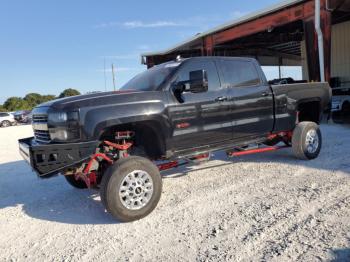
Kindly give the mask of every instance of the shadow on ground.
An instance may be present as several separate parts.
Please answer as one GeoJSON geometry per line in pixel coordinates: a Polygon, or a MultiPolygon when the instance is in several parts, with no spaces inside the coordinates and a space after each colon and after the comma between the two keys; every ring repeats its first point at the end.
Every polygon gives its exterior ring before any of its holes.
{"type": "Polygon", "coordinates": [[[41,179],[36,177],[35,173],[32,172],[24,160],[15,162],[0,164],[0,209],[21,206],[25,214],[33,218],[49,221],[71,224],[115,224],[117,223],[104,209],[100,201],[98,191],[94,190],[80,190],[73,188],[66,182],[64,178],[60,176],[50,179],[41,179]]]}
{"type": "Polygon", "coordinates": [[[350,249],[337,249],[339,250],[334,250],[333,249],[332,254],[334,258],[332,261],[333,262],[349,262],[350,260],[350,249]]]}

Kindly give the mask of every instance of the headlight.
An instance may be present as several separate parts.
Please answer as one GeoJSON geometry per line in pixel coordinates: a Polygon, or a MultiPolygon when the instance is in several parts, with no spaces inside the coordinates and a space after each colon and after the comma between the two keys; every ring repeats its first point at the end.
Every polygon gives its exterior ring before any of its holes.
{"type": "Polygon", "coordinates": [[[49,130],[52,141],[57,142],[65,142],[77,140],[80,138],[79,114],[76,110],[71,112],[57,112],[49,113],[48,118],[49,130]]]}
{"type": "Polygon", "coordinates": [[[68,116],[66,112],[57,112],[55,113],[50,113],[48,116],[49,121],[56,122],[54,123],[59,123],[66,122],[68,120],[68,116]]]}
{"type": "Polygon", "coordinates": [[[49,122],[58,123],[63,123],[69,121],[67,122],[74,121],[78,121],[79,119],[79,113],[74,111],[70,112],[54,112],[49,114],[48,117],[49,122]]]}

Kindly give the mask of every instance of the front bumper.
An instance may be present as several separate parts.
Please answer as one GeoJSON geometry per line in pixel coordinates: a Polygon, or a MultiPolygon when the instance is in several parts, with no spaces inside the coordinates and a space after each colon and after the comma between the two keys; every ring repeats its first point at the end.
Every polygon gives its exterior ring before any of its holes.
{"type": "Polygon", "coordinates": [[[33,137],[29,138],[19,140],[19,151],[23,159],[27,161],[40,178],[47,178],[58,174],[69,168],[77,166],[91,157],[95,153],[99,143],[98,141],[76,143],[64,144],[41,144],[35,141],[33,137]]]}

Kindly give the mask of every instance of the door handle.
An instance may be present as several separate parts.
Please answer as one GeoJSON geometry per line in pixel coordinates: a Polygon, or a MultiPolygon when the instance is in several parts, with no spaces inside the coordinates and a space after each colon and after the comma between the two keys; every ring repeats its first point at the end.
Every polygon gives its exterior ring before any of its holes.
{"type": "Polygon", "coordinates": [[[262,95],[262,97],[266,97],[270,96],[270,93],[268,92],[264,92],[260,95],[262,95]]]}
{"type": "Polygon", "coordinates": [[[216,98],[215,101],[218,102],[223,102],[228,100],[228,98],[224,96],[223,96],[216,98]]]}

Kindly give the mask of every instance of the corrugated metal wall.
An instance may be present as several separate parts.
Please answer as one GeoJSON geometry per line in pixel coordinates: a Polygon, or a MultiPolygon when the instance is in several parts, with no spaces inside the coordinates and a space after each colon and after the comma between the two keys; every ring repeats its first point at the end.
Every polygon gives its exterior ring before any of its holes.
{"type": "Polygon", "coordinates": [[[342,82],[346,81],[350,81],[350,21],[344,23],[338,24],[333,26],[332,31],[332,48],[331,69],[331,73],[332,77],[341,77],[342,82]]]}

